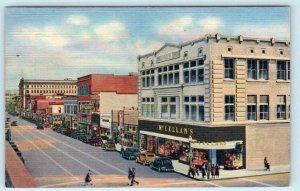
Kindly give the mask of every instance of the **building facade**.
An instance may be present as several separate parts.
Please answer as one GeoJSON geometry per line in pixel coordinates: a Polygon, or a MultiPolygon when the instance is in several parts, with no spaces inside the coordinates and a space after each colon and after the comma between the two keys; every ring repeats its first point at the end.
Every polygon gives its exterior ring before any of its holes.
{"type": "Polygon", "coordinates": [[[201,166],[206,160],[214,164],[218,163],[226,168],[255,168],[263,166],[263,160],[266,155],[272,165],[288,165],[290,158],[290,125],[289,121],[290,95],[290,50],[288,41],[280,41],[273,39],[264,39],[248,38],[241,36],[224,36],[215,34],[177,45],[173,44],[166,44],[157,51],[138,57],[139,81],[139,123],[141,146],[158,154],[177,159],[183,162],[192,162],[201,166]]]}
{"type": "Polygon", "coordinates": [[[90,133],[93,133],[93,131],[100,132],[100,134],[112,138],[111,125],[112,118],[111,113],[112,109],[120,110],[124,108],[137,108],[138,100],[137,92],[138,90],[138,76],[131,74],[127,75],[93,74],[92,74],[78,78],[78,95],[77,99],[78,105],[78,112],[77,116],[79,128],[90,133]]]}
{"type": "Polygon", "coordinates": [[[122,147],[123,146],[130,147],[136,147],[136,149],[139,145],[138,138],[138,110],[135,108],[131,108],[127,109],[117,110],[112,110],[112,120],[111,124],[112,132],[112,138],[116,143],[120,143],[122,147]]]}
{"type": "Polygon", "coordinates": [[[75,96],[65,96],[63,97],[64,109],[64,123],[66,123],[66,126],[72,129],[76,129],[77,127],[77,116],[78,108],[77,97],[75,96]]]}
{"type": "Polygon", "coordinates": [[[13,113],[17,112],[16,111],[17,106],[18,94],[18,90],[6,90],[5,93],[5,107],[6,111],[13,113]]]}
{"type": "Polygon", "coordinates": [[[28,99],[31,96],[43,95],[48,96],[61,96],[65,95],[72,96],[76,96],[77,94],[77,82],[78,81],[69,79],[61,80],[27,80],[22,78],[20,81],[19,86],[19,91],[20,99],[22,100],[21,104],[21,108],[26,110],[28,107],[28,99]]]}

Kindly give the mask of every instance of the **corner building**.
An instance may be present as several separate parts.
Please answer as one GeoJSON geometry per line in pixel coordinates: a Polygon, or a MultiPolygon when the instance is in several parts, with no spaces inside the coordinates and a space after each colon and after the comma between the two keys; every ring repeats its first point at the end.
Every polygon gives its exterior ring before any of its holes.
{"type": "Polygon", "coordinates": [[[213,164],[217,163],[225,168],[231,169],[236,168],[263,168],[263,162],[265,155],[272,166],[289,165],[290,157],[290,124],[289,120],[290,112],[290,53],[289,42],[276,40],[272,38],[266,39],[249,38],[241,36],[226,36],[215,34],[181,44],[166,44],[158,50],[138,57],[139,81],[139,113],[140,147],[155,152],[156,154],[172,158],[181,162],[189,164],[192,152],[193,158],[192,162],[200,166],[205,162],[209,161],[213,164]]]}

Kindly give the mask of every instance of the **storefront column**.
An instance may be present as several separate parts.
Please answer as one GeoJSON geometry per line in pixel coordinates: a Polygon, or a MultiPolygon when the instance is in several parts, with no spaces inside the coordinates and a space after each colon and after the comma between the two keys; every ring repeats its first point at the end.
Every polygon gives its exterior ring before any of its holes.
{"type": "Polygon", "coordinates": [[[210,150],[211,152],[210,151],[211,155],[211,164],[217,164],[216,150],[210,150]]]}

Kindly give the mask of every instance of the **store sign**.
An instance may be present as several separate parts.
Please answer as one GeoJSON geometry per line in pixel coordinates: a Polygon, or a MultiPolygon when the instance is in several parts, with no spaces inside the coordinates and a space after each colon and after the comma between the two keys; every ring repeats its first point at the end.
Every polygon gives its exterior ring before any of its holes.
{"type": "Polygon", "coordinates": [[[86,104],[88,105],[80,105],[80,110],[93,110],[94,109],[94,105],[90,104],[86,104]]]}
{"type": "Polygon", "coordinates": [[[163,62],[169,60],[175,59],[180,57],[180,51],[177,51],[173,52],[160,56],[157,57],[157,62],[160,63],[158,62],[163,62]]]}
{"type": "Polygon", "coordinates": [[[193,129],[186,127],[180,127],[165,125],[158,125],[158,130],[162,132],[174,133],[186,135],[192,135],[193,133],[193,129]]]}
{"type": "Polygon", "coordinates": [[[111,115],[107,114],[100,114],[100,126],[105,128],[109,128],[110,130],[111,126],[111,123],[112,119],[111,115]]]}

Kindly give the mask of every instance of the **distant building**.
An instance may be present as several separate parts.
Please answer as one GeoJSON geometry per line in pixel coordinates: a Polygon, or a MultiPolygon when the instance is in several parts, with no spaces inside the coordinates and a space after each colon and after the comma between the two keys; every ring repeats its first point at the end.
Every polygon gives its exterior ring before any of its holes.
{"type": "Polygon", "coordinates": [[[77,99],[78,103],[78,115],[77,113],[78,127],[81,129],[90,133],[93,131],[97,131],[97,133],[111,137],[111,118],[112,120],[111,111],[114,110],[121,110],[125,108],[137,108],[138,102],[137,103],[138,95],[137,97],[138,87],[138,76],[134,75],[122,75],[90,74],[90,75],[79,77],[77,85],[78,87],[78,95],[77,99]]]}
{"type": "Polygon", "coordinates": [[[70,127],[72,129],[76,129],[77,127],[77,116],[78,108],[77,97],[75,96],[65,96],[63,97],[64,109],[64,122],[66,123],[67,127],[70,127]]]}
{"type": "Polygon", "coordinates": [[[260,168],[265,155],[272,165],[288,165],[290,161],[290,47],[289,41],[282,41],[271,38],[267,39],[249,38],[241,36],[224,36],[217,34],[179,44],[166,44],[158,50],[138,57],[139,83],[139,115],[140,145],[160,155],[176,159],[187,163],[191,157],[189,152],[190,144],[193,155],[193,163],[201,165],[208,160],[214,164],[218,163],[226,168],[260,168]]]}
{"type": "Polygon", "coordinates": [[[6,90],[5,93],[5,107],[6,111],[15,112],[16,110],[17,103],[18,97],[18,90],[6,90]]]}
{"type": "Polygon", "coordinates": [[[61,80],[43,80],[23,79],[23,77],[20,81],[19,86],[19,91],[20,99],[22,100],[21,105],[22,110],[23,108],[23,113],[28,107],[28,103],[30,99],[30,96],[34,96],[41,95],[48,96],[52,97],[59,96],[60,98],[65,95],[73,96],[77,95],[77,82],[78,81],[69,79],[61,80]]]}

